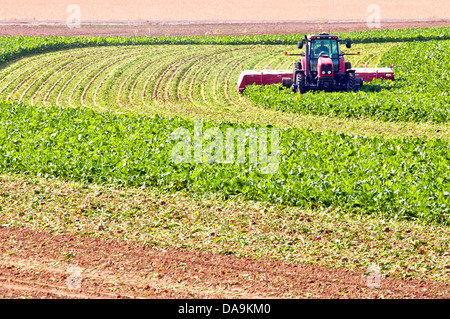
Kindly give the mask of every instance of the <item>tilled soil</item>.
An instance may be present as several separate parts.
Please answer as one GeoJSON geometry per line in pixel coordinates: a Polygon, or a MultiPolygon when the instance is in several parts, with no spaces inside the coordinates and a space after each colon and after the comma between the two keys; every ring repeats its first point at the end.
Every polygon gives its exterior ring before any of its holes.
{"type": "Polygon", "coordinates": [[[9,228],[1,227],[0,232],[0,298],[198,298],[387,298],[450,298],[450,285],[442,282],[413,280],[403,281],[386,278],[380,278],[380,288],[368,288],[366,275],[350,269],[328,269],[324,267],[286,263],[280,261],[254,260],[227,255],[212,254],[202,251],[153,248],[123,241],[68,235],[53,235],[43,231],[32,231],[21,228],[9,228]]]}
{"type": "MultiPolygon", "coordinates": [[[[25,36],[99,36],[196,36],[207,35],[211,36],[222,35],[253,35],[276,34],[306,33],[354,31],[355,30],[370,30],[365,22],[325,22],[272,22],[226,23],[141,23],[134,25],[83,25],[79,28],[70,28],[65,25],[8,24],[0,25],[0,36],[14,36],[18,35],[25,36]]],[[[439,19],[426,21],[408,20],[396,22],[382,22],[381,29],[390,29],[414,27],[437,27],[450,25],[450,20],[439,19]]]]}

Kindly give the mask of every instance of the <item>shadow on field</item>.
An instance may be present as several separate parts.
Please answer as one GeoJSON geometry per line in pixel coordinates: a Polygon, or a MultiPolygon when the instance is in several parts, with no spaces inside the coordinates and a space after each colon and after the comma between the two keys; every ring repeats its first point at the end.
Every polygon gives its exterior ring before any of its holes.
{"type": "Polygon", "coordinates": [[[387,91],[395,89],[397,90],[403,88],[403,85],[397,83],[393,85],[384,84],[384,83],[375,84],[365,83],[360,89],[360,91],[365,92],[378,92],[387,91]]]}
{"type": "Polygon", "coordinates": [[[423,42],[437,40],[450,40],[450,35],[442,35],[438,36],[431,36],[425,37],[421,36],[417,37],[387,37],[385,38],[381,37],[377,37],[361,39],[356,39],[352,40],[353,45],[354,44],[363,43],[377,43],[398,42],[423,42]]]}

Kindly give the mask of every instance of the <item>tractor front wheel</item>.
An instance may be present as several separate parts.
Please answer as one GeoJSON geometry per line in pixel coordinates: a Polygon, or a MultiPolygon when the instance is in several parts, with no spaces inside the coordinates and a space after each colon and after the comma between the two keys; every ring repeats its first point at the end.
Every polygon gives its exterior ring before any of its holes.
{"type": "Polygon", "coordinates": [[[302,94],[306,92],[305,74],[299,72],[297,73],[296,74],[296,79],[295,83],[297,84],[297,90],[302,94]]]}
{"type": "Polygon", "coordinates": [[[345,69],[346,71],[352,68],[351,63],[349,62],[345,62],[345,69]]]}

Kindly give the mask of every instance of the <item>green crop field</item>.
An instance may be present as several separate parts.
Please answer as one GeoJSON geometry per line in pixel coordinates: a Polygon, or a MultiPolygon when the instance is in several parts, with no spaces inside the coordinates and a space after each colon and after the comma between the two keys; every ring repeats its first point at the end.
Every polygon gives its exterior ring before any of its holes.
{"type": "MultiPolygon", "coordinates": [[[[296,58],[284,56],[284,51],[297,51],[295,43],[302,35],[233,37],[35,38],[0,38],[0,171],[4,183],[25,178],[39,184],[61,180],[94,187],[141,189],[206,200],[213,198],[221,203],[238,200],[266,205],[277,212],[266,218],[271,227],[284,219],[277,207],[290,219],[288,230],[293,234],[301,232],[294,220],[298,210],[307,211],[311,219],[317,214],[317,227],[330,222],[323,214],[329,214],[334,223],[358,216],[399,224],[398,228],[430,227],[429,239],[434,236],[440,240],[423,239],[420,247],[430,245],[434,255],[420,263],[423,272],[448,279],[442,265],[448,263],[448,227],[450,220],[450,100],[449,96],[450,28],[432,28],[347,33],[340,35],[355,42],[350,51],[360,51],[361,55],[348,57],[354,67],[394,65],[396,82],[381,81],[367,82],[359,92],[309,92],[303,95],[295,94],[277,85],[248,88],[243,95],[236,92],[236,82],[242,69],[291,69],[296,58]],[[175,143],[170,134],[182,126],[193,135],[195,119],[202,119],[203,129],[217,128],[224,134],[229,128],[280,130],[280,164],[275,173],[261,174],[262,163],[194,163],[176,164],[169,160],[175,143]]],[[[268,237],[251,237],[255,253],[241,249],[236,228],[225,228],[222,237],[230,236],[230,245],[221,250],[260,257],[264,254],[260,248],[272,240],[268,237]]],[[[33,214],[27,217],[15,213],[4,201],[3,222],[7,224],[31,224],[35,227],[57,228],[55,219],[37,224],[33,214]]],[[[414,264],[415,248],[401,260],[386,262],[384,269],[393,271],[414,264]]],[[[311,261],[311,256],[296,258],[291,247],[282,246],[284,250],[272,248],[266,253],[283,259],[283,251],[289,250],[289,260],[311,261]]],[[[162,245],[170,238],[171,245],[179,247],[184,238],[166,235],[145,240],[162,245]]],[[[352,253],[350,244],[341,254],[332,253],[338,258],[352,253]]],[[[345,226],[355,232],[363,226],[350,223],[345,226]]],[[[2,192],[1,198],[18,198],[14,194],[2,192]]],[[[186,230],[182,224],[176,224],[170,231],[186,230]]],[[[364,251],[358,251],[365,266],[371,258],[363,259],[364,251]]],[[[190,224],[207,233],[211,228],[190,224]]],[[[213,217],[223,224],[227,216],[213,217]]],[[[378,239],[371,235],[366,238],[372,243],[378,239]]],[[[206,244],[201,249],[217,251],[206,244]]],[[[187,241],[184,247],[193,247],[193,242],[187,241]]]]}
{"type": "MultiPolygon", "coordinates": [[[[19,62],[10,64],[2,69],[0,75],[0,98],[5,100],[64,107],[87,107],[102,111],[113,111],[168,115],[186,115],[190,113],[205,113],[209,116],[234,115],[237,119],[243,111],[253,112],[255,108],[236,92],[236,83],[242,65],[247,69],[263,69],[267,67],[274,69],[290,69],[296,58],[283,56],[284,51],[292,49],[292,46],[268,45],[186,45],[182,46],[160,45],[141,45],[139,46],[122,46],[83,48],[45,54],[24,58],[19,62]]],[[[355,50],[360,49],[364,54],[353,59],[356,66],[366,63],[371,66],[376,65],[382,55],[393,44],[385,44],[381,49],[372,44],[356,45],[355,50]]]]}

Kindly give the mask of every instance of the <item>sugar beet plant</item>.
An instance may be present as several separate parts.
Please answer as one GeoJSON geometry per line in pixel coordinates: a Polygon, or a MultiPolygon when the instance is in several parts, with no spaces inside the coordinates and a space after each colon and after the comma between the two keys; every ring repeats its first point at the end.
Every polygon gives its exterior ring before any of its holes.
{"type": "MultiPolygon", "coordinates": [[[[19,104],[1,103],[0,108],[0,171],[124,186],[155,186],[169,190],[180,190],[197,194],[215,193],[227,198],[234,195],[241,195],[248,199],[295,205],[312,208],[319,207],[338,207],[358,213],[369,213],[388,218],[403,218],[448,224],[450,216],[450,148],[448,142],[415,138],[387,140],[376,138],[356,137],[329,132],[317,133],[308,130],[288,129],[280,132],[280,151],[278,173],[269,175],[263,174],[258,170],[258,164],[246,163],[191,163],[177,164],[170,160],[170,154],[176,142],[171,137],[172,132],[180,127],[187,128],[193,135],[193,122],[185,119],[122,114],[98,113],[88,109],[41,108],[19,104]]],[[[218,127],[223,133],[234,124],[224,122],[203,123],[203,129],[218,127]]]]}

